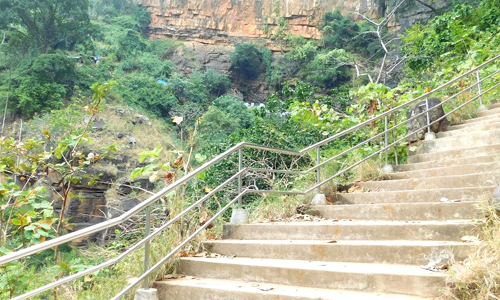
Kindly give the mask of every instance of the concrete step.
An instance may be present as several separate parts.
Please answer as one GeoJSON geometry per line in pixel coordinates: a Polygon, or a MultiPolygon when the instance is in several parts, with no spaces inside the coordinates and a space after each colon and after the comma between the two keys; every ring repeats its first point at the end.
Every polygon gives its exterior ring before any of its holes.
{"type": "Polygon", "coordinates": [[[309,240],[218,240],[203,242],[204,247],[207,251],[227,256],[291,260],[295,259],[309,261],[329,261],[361,263],[404,264],[416,265],[427,264],[431,255],[442,253],[447,253],[454,256],[457,261],[467,258],[473,244],[451,241],[431,241],[383,240],[379,241],[367,240],[330,240],[325,241],[309,240]]]}
{"type": "Polygon", "coordinates": [[[496,186],[483,187],[451,188],[428,189],[418,190],[384,191],[382,192],[366,192],[344,193],[336,193],[334,201],[335,204],[353,204],[386,203],[395,203],[440,202],[441,198],[446,198],[450,200],[470,201],[474,201],[478,200],[480,196],[492,192],[496,186]]]}
{"type": "Polygon", "coordinates": [[[277,222],[262,224],[232,225],[225,225],[223,231],[223,239],[242,240],[321,240],[329,241],[334,240],[378,240],[430,240],[443,241],[447,240],[456,241],[460,241],[460,238],[465,235],[475,235],[477,224],[471,220],[449,221],[346,221],[341,220],[333,222],[332,221],[312,222],[277,222]]]}
{"type": "Polygon", "coordinates": [[[485,123],[478,126],[470,126],[463,128],[459,130],[455,130],[451,129],[446,131],[437,133],[436,136],[439,140],[439,138],[455,136],[470,135],[483,131],[487,130],[500,129],[500,122],[496,122],[498,123],[485,123]]]}
{"type": "Polygon", "coordinates": [[[461,130],[467,128],[478,128],[482,126],[484,126],[488,124],[495,124],[500,122],[500,118],[498,117],[482,117],[484,118],[480,118],[470,119],[461,123],[450,126],[445,130],[448,131],[454,131],[461,130]]]}
{"type": "Polygon", "coordinates": [[[477,113],[478,117],[488,116],[489,115],[500,114],[500,106],[489,106],[487,110],[479,112],[477,113]]]}
{"type": "Polygon", "coordinates": [[[371,204],[337,205],[331,205],[315,206],[311,208],[324,217],[329,219],[350,220],[376,220],[399,221],[415,221],[419,220],[426,221],[439,221],[469,219],[478,219],[483,217],[479,208],[479,202],[474,202],[438,202],[416,203],[371,204]]]}
{"type": "Polygon", "coordinates": [[[461,149],[468,148],[472,145],[477,146],[488,146],[492,144],[500,144],[500,129],[494,129],[490,130],[485,130],[477,132],[473,134],[460,135],[441,138],[433,140],[422,142],[419,146],[416,152],[417,154],[443,151],[450,150],[456,150],[461,149]]]}
{"type": "Polygon", "coordinates": [[[408,179],[384,180],[376,181],[358,182],[355,184],[371,191],[378,191],[382,190],[387,191],[410,190],[432,189],[437,188],[455,188],[470,187],[491,186],[500,183],[500,172],[493,172],[489,173],[478,173],[462,175],[427,177],[414,178],[408,179]]]}
{"type": "Polygon", "coordinates": [[[476,147],[474,146],[467,148],[452,150],[442,151],[438,151],[430,153],[418,154],[409,156],[407,160],[410,163],[426,162],[435,161],[442,161],[455,159],[462,158],[472,158],[480,156],[486,156],[490,155],[495,156],[500,156],[500,144],[491,144],[493,145],[480,146],[476,147]]]}
{"type": "Polygon", "coordinates": [[[237,281],[237,280],[207,278],[187,276],[182,278],[164,280],[155,282],[153,287],[158,290],[158,299],[165,299],[188,300],[198,299],[211,300],[226,300],[230,299],[247,300],[316,300],[320,299],[327,300],[354,300],[358,299],[367,300],[417,300],[430,299],[420,297],[397,294],[368,293],[344,290],[337,290],[322,288],[312,288],[308,287],[284,285],[275,283],[271,284],[260,282],[237,281]]]}
{"type": "Polygon", "coordinates": [[[500,114],[492,114],[488,115],[480,116],[462,121],[460,124],[456,124],[458,125],[467,124],[475,124],[483,122],[491,122],[491,121],[495,122],[500,121],[500,114]]]}
{"type": "MultiPolygon", "coordinates": [[[[425,169],[415,169],[407,168],[411,171],[401,171],[389,174],[390,179],[402,179],[421,178],[443,176],[464,175],[478,173],[488,173],[495,172],[495,175],[500,169],[500,163],[496,162],[488,162],[484,163],[470,164],[454,166],[437,167],[425,169]]],[[[406,169],[398,167],[408,166],[410,165],[401,165],[403,166],[393,167],[396,169],[406,169]]],[[[489,156],[492,160],[495,157],[489,156]]],[[[428,164],[431,166],[432,162],[428,164]]]]}
{"type": "Polygon", "coordinates": [[[179,274],[187,274],[191,276],[237,280],[247,282],[257,282],[269,285],[277,284],[325,289],[347,289],[353,291],[359,291],[377,293],[390,293],[425,296],[436,296],[445,285],[446,275],[438,272],[432,272],[422,269],[418,266],[371,264],[339,263],[311,261],[237,258],[206,259],[200,258],[181,258],[178,270],[179,274]]]}
{"type": "Polygon", "coordinates": [[[500,103],[498,102],[492,102],[488,107],[488,109],[491,109],[500,108],[500,103]]]}
{"type": "Polygon", "coordinates": [[[455,167],[459,168],[462,167],[466,168],[471,165],[476,165],[489,163],[490,164],[496,164],[500,167],[500,154],[498,158],[494,155],[486,155],[482,156],[470,157],[450,159],[439,161],[431,161],[412,163],[402,165],[394,166],[393,167],[396,172],[407,171],[411,171],[428,170],[449,167],[455,167]]]}
{"type": "Polygon", "coordinates": [[[500,122],[496,123],[488,123],[482,124],[479,126],[471,126],[463,128],[459,130],[449,130],[441,132],[436,133],[436,137],[439,139],[445,137],[456,136],[469,135],[473,134],[487,130],[500,129],[500,122]]]}

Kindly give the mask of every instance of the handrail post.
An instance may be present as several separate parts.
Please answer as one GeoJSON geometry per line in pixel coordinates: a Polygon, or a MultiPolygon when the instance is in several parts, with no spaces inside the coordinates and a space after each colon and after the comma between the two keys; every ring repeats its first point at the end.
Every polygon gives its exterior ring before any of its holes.
{"type": "Polygon", "coordinates": [[[479,100],[480,106],[478,107],[478,111],[483,111],[487,109],[487,108],[483,103],[482,98],[481,81],[480,73],[479,68],[476,72],[477,83],[478,91],[479,100]]]}
{"type": "MultiPolygon", "coordinates": [[[[247,224],[248,224],[248,212],[244,209],[242,207],[242,174],[240,173],[238,176],[238,208],[234,209],[233,209],[230,221],[230,224],[234,225],[247,224]]],[[[238,172],[241,172],[242,169],[242,148],[238,148],[238,172]]]]}
{"type": "Polygon", "coordinates": [[[431,128],[430,123],[431,123],[430,118],[429,106],[429,102],[428,97],[425,98],[426,104],[426,108],[427,126],[427,132],[424,137],[425,141],[427,141],[434,140],[436,137],[434,133],[435,132],[431,132],[431,128]]]}
{"type": "MultiPolygon", "coordinates": [[[[241,172],[242,168],[242,149],[241,147],[238,151],[238,172],[241,172]]],[[[242,191],[242,176],[243,175],[239,174],[238,179],[238,195],[240,195],[242,191]]],[[[242,196],[240,196],[238,202],[238,208],[241,209],[242,207],[242,196]]]]}
{"type": "MultiPolygon", "coordinates": [[[[145,243],[145,247],[144,268],[145,273],[149,269],[149,265],[150,245],[150,241],[149,241],[145,243]]],[[[147,208],[146,206],[146,219],[145,230],[145,234],[146,238],[149,235],[150,231],[150,218],[151,210],[149,205],[147,208]]],[[[144,283],[143,288],[145,289],[149,289],[149,279],[147,276],[144,280],[144,283]]]]}
{"type": "MultiPolygon", "coordinates": [[[[147,275],[144,279],[143,289],[138,289],[135,293],[134,300],[158,300],[157,289],[151,288],[149,286],[149,279],[147,275]]],[[[147,206],[145,209],[146,214],[145,235],[147,237],[149,236],[151,229],[151,206],[147,206]]],[[[144,272],[148,271],[150,267],[150,263],[149,259],[150,253],[150,239],[145,244],[144,272]]]]}
{"type": "Polygon", "coordinates": [[[388,117],[387,114],[385,117],[384,128],[385,137],[384,141],[385,157],[385,164],[382,170],[385,173],[393,173],[394,171],[391,164],[390,166],[388,163],[388,150],[389,152],[388,145],[388,117]]]}
{"type": "Polygon", "coordinates": [[[317,189],[316,193],[313,198],[311,202],[312,205],[325,205],[329,204],[327,203],[325,194],[321,194],[321,185],[320,187],[321,181],[321,177],[320,166],[319,166],[321,162],[320,153],[320,146],[317,146],[316,159],[316,171],[317,189]]]}
{"type": "Polygon", "coordinates": [[[319,166],[321,162],[320,155],[320,146],[317,147],[316,160],[316,166],[318,167],[316,170],[317,183],[318,185],[317,190],[317,194],[321,194],[321,189],[319,185],[321,182],[321,174],[319,166]]]}
{"type": "Polygon", "coordinates": [[[385,127],[384,125],[385,133],[385,141],[384,145],[385,151],[385,164],[387,167],[388,163],[388,129],[388,118],[386,114],[385,119],[385,127]]]}
{"type": "Polygon", "coordinates": [[[430,135],[431,129],[430,122],[429,105],[429,101],[427,96],[425,100],[426,102],[426,110],[427,126],[427,130],[430,135]]]}

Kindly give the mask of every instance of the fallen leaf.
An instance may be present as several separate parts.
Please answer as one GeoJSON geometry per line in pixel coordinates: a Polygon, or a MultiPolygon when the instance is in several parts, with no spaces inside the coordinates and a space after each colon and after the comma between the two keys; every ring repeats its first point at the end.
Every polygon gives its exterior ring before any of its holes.
{"type": "Polygon", "coordinates": [[[337,243],[337,241],[335,240],[330,240],[332,241],[328,241],[325,243],[337,243]]]}
{"type": "Polygon", "coordinates": [[[461,239],[461,241],[465,243],[476,242],[479,240],[476,236],[463,236],[461,239]]]}
{"type": "Polygon", "coordinates": [[[206,238],[206,239],[210,240],[214,240],[216,239],[216,235],[215,234],[210,232],[206,232],[205,236],[206,238]]]}
{"type": "Polygon", "coordinates": [[[351,186],[348,190],[348,193],[362,192],[364,191],[363,187],[356,185],[351,186]]]}

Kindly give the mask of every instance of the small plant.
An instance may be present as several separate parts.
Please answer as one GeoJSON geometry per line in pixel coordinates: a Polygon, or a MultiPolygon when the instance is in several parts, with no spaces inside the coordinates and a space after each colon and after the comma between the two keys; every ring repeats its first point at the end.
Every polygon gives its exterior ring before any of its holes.
{"type": "Polygon", "coordinates": [[[499,299],[500,291],[500,218],[495,207],[488,204],[485,200],[482,206],[487,220],[481,224],[482,228],[480,235],[481,244],[477,247],[476,251],[472,254],[463,263],[456,263],[452,266],[451,271],[452,280],[445,294],[453,299],[461,300],[463,299],[472,300],[499,299]]]}

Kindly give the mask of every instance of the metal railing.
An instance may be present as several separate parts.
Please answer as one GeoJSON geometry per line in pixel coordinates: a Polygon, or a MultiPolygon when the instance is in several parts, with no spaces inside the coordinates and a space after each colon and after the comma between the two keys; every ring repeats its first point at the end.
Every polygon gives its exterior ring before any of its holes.
{"type": "Polygon", "coordinates": [[[481,79],[479,72],[499,59],[500,55],[455,78],[433,90],[398,106],[377,115],[372,118],[305,148],[299,151],[281,149],[242,142],[232,147],[171,184],[120,216],[106,221],[47,241],[0,257],[0,266],[13,261],[21,259],[39,252],[89,235],[121,224],[145,210],[146,218],[146,224],[145,237],[133,245],[117,257],[28,292],[12,299],[24,299],[54,288],[115,264],[122,260],[140,247],[145,246],[144,273],[111,299],[118,299],[141,282],[146,290],[149,286],[148,277],[172,257],[210,224],[237,202],[240,209],[242,205],[242,199],[244,195],[258,193],[273,193],[297,195],[303,195],[315,191],[319,193],[322,185],[375,156],[385,152],[385,163],[388,164],[387,154],[389,149],[398,145],[412,135],[426,129],[430,130],[431,125],[443,119],[468,104],[478,99],[482,106],[482,96],[497,88],[500,84],[500,80],[494,78],[500,71],[495,71],[481,79]],[[150,206],[172,191],[184,185],[201,173],[232,155],[238,153],[238,171],[214,189],[159,227],[152,231],[150,227],[150,206]],[[213,216],[167,255],[151,266],[149,246],[152,239],[194,209],[235,181],[237,181],[237,195],[213,216]],[[316,161],[314,166],[302,171],[243,167],[243,149],[253,149],[292,156],[301,157],[312,150],[316,150],[316,161]],[[262,190],[243,188],[243,177],[250,172],[271,173],[297,175],[304,175],[316,171],[316,184],[302,191],[262,190]],[[473,97],[462,103],[438,119],[431,121],[428,113],[440,105],[429,108],[428,99],[430,95],[443,91],[447,88],[452,88],[454,83],[465,78],[470,75],[474,75],[475,81],[440,103],[442,105],[477,88],[477,94],[473,97]],[[384,125],[383,131],[321,162],[321,147],[341,138],[360,129],[370,127],[377,120],[383,121],[384,125]],[[379,139],[383,141],[383,146],[378,150],[368,155],[362,159],[338,171],[333,175],[321,181],[321,168],[328,164],[349,153],[379,139]],[[392,114],[400,112],[418,101],[425,101],[426,105],[425,111],[389,128],[388,117],[392,114]],[[423,115],[427,115],[427,124],[394,141],[389,142],[389,133],[423,115]],[[486,88],[482,88],[487,81],[495,81],[492,85],[486,88]]]}

